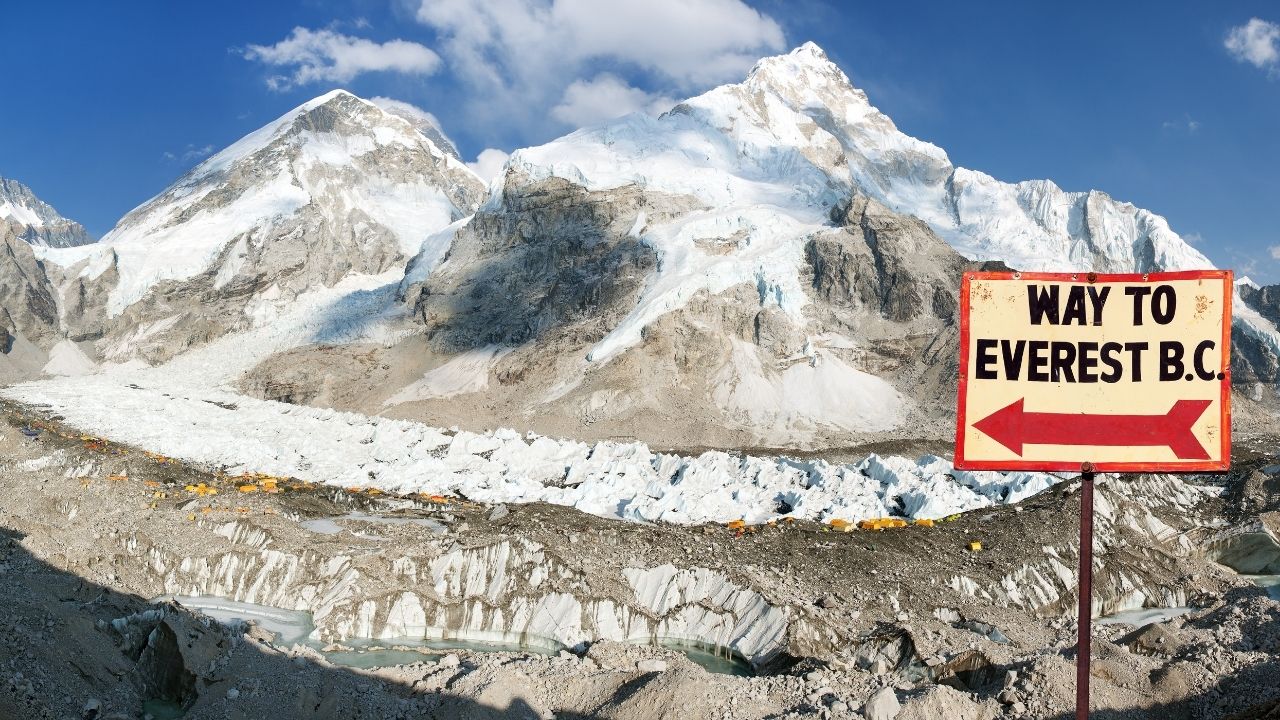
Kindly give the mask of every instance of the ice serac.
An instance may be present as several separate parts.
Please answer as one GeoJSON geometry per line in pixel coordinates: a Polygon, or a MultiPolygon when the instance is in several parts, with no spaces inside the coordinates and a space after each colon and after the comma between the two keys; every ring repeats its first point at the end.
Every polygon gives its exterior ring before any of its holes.
{"type": "Polygon", "coordinates": [[[62,268],[67,321],[87,336],[101,337],[99,349],[104,358],[122,360],[139,354],[152,362],[232,329],[243,328],[269,317],[274,309],[313,289],[329,287],[351,274],[377,274],[403,265],[429,235],[470,213],[479,201],[485,185],[463,164],[422,135],[412,123],[340,89],[314,99],[204,161],[162,193],[129,213],[96,246],[42,252],[43,258],[62,268]]]}
{"type": "Polygon", "coordinates": [[[95,241],[81,224],[63,217],[51,206],[40,199],[25,185],[15,180],[0,177],[0,226],[7,226],[11,232],[19,238],[33,245],[56,247],[68,247],[88,244],[95,241]]]}

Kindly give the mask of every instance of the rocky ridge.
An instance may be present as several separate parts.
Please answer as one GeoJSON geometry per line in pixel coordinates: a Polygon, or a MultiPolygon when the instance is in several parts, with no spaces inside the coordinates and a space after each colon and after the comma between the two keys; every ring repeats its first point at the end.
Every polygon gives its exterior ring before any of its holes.
{"type": "Polygon", "coordinates": [[[92,243],[93,239],[81,224],[63,217],[51,206],[40,199],[25,185],[15,180],[0,177],[0,227],[7,227],[12,234],[29,244],[56,248],[77,246],[92,243]]]}

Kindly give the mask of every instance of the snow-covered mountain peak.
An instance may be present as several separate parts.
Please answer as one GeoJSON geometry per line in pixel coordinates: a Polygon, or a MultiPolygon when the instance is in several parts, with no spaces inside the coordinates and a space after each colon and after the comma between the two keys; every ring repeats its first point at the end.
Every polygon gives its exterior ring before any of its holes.
{"type": "Polygon", "coordinates": [[[72,247],[90,243],[94,240],[81,225],[60,215],[54,208],[40,199],[25,185],[15,180],[0,177],[0,223],[8,226],[16,236],[33,245],[53,247],[72,247]]]}
{"type": "Polygon", "coordinates": [[[970,259],[997,260],[1028,270],[1144,271],[1212,267],[1209,261],[1172,231],[1162,217],[1097,192],[1066,192],[1047,179],[1008,184],[983,173],[954,166],[943,149],[901,132],[887,115],[879,111],[817,45],[808,43],[787,54],[760,60],[742,83],[722,86],[681,103],[659,119],[633,115],[572,134],[541,147],[518,151],[510,165],[532,179],[557,176],[596,191],[634,184],[657,191],[691,195],[723,210],[727,205],[771,205],[793,217],[815,222],[856,194],[871,197],[896,212],[923,219],[941,237],[970,259]]]}
{"type": "MultiPolygon", "coordinates": [[[[634,232],[658,257],[657,274],[646,285],[633,312],[589,352],[591,361],[605,361],[640,342],[643,327],[685,306],[700,292],[719,293],[740,285],[759,287],[762,304],[774,305],[795,323],[802,324],[809,295],[804,289],[806,242],[842,223],[840,210],[863,196],[897,214],[917,218],[960,254],[972,260],[998,260],[1023,270],[1137,272],[1213,267],[1209,260],[1174,233],[1162,217],[1096,191],[1066,192],[1047,179],[1008,184],[982,172],[956,167],[941,148],[903,133],[811,42],[787,54],[760,60],[742,83],[721,86],[679,104],[661,117],[633,114],[512,154],[504,184],[537,184],[554,176],[596,194],[633,188],[651,196],[656,207],[692,201],[698,209],[659,221],[656,211],[636,219],[634,232]]],[[[497,210],[504,200],[494,193],[482,211],[497,210]]]]}
{"type": "MultiPolygon", "coordinates": [[[[190,172],[186,179],[197,180],[222,171],[243,160],[281,143],[290,144],[323,141],[323,136],[371,136],[379,146],[394,141],[410,146],[422,142],[438,157],[452,159],[448,164],[460,172],[473,172],[457,158],[456,151],[450,152],[453,143],[440,132],[435,140],[423,134],[417,124],[400,112],[395,112],[342,89],[336,89],[308,101],[207,159],[190,172]],[[448,147],[440,147],[440,140],[448,147]]],[[[320,161],[343,162],[342,155],[322,152],[317,154],[320,161]]]]}
{"type": "Polygon", "coordinates": [[[742,86],[751,90],[770,88],[776,91],[802,97],[809,97],[822,104],[821,93],[845,95],[873,110],[865,93],[852,85],[845,73],[833,62],[819,46],[812,42],[807,42],[788,54],[763,58],[752,68],[742,86]]]}
{"type": "Polygon", "coordinates": [[[425,237],[473,211],[486,186],[468,167],[417,130],[412,123],[344,90],[335,90],[302,104],[207,159],[160,194],[129,213],[94,248],[47,252],[46,258],[65,268],[81,264],[79,276],[92,280],[115,266],[119,274],[106,305],[109,316],[117,315],[162,281],[190,279],[218,267],[217,287],[223,287],[252,266],[269,276],[286,269],[297,283],[330,285],[347,272],[378,272],[416,253],[425,237]],[[244,259],[256,257],[286,264],[265,269],[244,259]]]}

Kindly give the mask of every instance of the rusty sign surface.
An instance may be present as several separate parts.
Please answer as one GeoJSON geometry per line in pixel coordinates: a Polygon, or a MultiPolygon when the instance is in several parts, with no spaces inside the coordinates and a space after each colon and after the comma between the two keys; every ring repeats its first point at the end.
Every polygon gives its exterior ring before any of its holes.
{"type": "Polygon", "coordinates": [[[1230,463],[1230,352],[1232,272],[1215,270],[1140,274],[966,272],[961,287],[961,330],[955,467],[965,469],[1079,470],[1083,462],[1092,462],[1098,472],[1225,471],[1230,463]]]}

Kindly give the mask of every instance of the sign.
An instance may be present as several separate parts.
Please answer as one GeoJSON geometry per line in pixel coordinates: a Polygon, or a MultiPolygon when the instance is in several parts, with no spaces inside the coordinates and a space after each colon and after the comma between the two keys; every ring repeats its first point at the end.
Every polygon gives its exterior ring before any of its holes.
{"type": "Polygon", "coordinates": [[[1226,471],[1230,461],[1230,352],[1232,272],[1217,270],[1124,275],[993,272],[969,272],[962,278],[959,386],[955,466],[961,469],[1079,470],[1088,461],[1097,472],[1226,471]]]}

